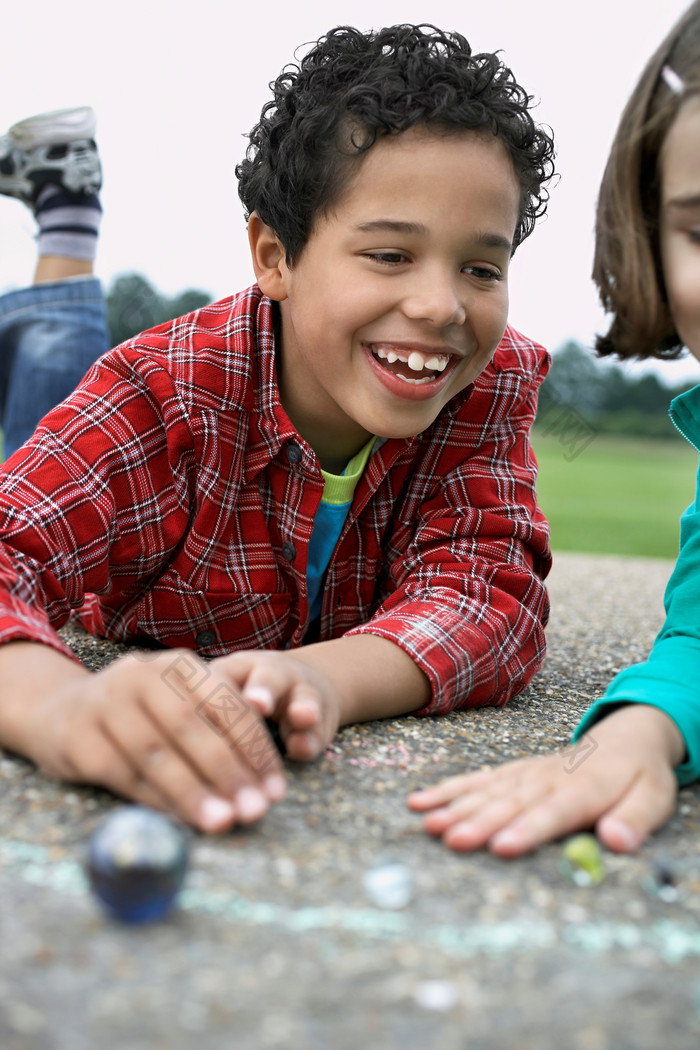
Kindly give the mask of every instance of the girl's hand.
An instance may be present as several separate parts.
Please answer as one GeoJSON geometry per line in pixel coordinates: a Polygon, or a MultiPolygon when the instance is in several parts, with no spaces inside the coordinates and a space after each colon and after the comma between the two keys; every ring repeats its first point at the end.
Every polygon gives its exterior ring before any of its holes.
{"type": "Polygon", "coordinates": [[[661,826],[672,813],[678,788],[673,768],[683,760],[684,748],[680,732],[670,718],[652,706],[631,704],[617,709],[594,725],[592,730],[572,749],[550,755],[515,761],[467,775],[453,777],[432,788],[409,795],[408,804],[413,811],[425,813],[423,828],[456,852],[485,848],[502,857],[515,857],[537,848],[545,842],[594,826],[602,845],[617,852],[636,851],[651,832],[661,826]]]}

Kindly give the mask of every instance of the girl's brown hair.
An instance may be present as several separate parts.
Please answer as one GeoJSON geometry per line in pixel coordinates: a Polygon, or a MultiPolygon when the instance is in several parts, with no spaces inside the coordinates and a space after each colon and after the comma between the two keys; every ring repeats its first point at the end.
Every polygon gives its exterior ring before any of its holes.
{"type": "Polygon", "coordinates": [[[689,96],[700,93],[700,0],[696,0],[680,19],[647,64],[621,118],[602,181],[598,200],[593,275],[603,306],[613,316],[607,335],[596,338],[598,354],[641,358],[678,356],[682,348],[668,306],[660,258],[659,212],[660,208],[660,154],[663,142],[682,104],[689,96]]]}

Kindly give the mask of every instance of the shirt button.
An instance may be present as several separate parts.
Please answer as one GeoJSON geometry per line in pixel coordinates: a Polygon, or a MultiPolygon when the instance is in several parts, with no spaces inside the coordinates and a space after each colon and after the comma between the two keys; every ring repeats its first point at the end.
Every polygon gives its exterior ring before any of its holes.
{"type": "Polygon", "coordinates": [[[289,444],[286,448],[286,456],[289,463],[293,465],[299,463],[303,457],[303,453],[300,447],[295,444],[289,444]]]}
{"type": "Polygon", "coordinates": [[[216,641],[216,634],[214,630],[206,629],[197,634],[195,640],[198,647],[205,647],[210,645],[216,641]]]}
{"type": "Polygon", "coordinates": [[[284,542],[282,545],[282,553],[286,560],[290,561],[290,562],[294,560],[296,552],[293,543],[289,542],[284,542]]]}

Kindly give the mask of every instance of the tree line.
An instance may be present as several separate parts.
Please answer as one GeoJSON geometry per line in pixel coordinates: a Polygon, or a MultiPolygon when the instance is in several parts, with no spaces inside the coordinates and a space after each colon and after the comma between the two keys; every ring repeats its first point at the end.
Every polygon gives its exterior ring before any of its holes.
{"type": "Polygon", "coordinates": [[[112,345],[115,346],[141,332],[193,311],[212,301],[212,295],[200,289],[187,289],[171,297],[161,294],[143,275],[136,273],[127,273],[118,276],[113,280],[105,295],[107,320],[112,345]]]}
{"type": "Polygon", "coordinates": [[[541,388],[537,425],[542,427],[555,418],[557,412],[569,411],[596,431],[613,434],[669,439],[680,437],[667,415],[671,399],[695,385],[690,381],[670,387],[652,373],[633,375],[626,371],[626,364],[613,364],[600,360],[578,343],[571,341],[553,354],[551,368],[541,388]]]}

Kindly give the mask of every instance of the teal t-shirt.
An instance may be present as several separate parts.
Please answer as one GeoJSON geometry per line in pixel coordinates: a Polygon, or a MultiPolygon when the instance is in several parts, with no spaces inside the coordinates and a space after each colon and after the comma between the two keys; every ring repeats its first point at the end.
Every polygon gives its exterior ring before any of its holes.
{"type": "Polygon", "coordinates": [[[368,442],[350,461],[341,475],[336,475],[323,471],[324,491],[316,514],[308,552],[307,573],[307,587],[311,621],[320,616],[323,594],[323,581],[335,546],[339,538],[354,496],[355,489],[369,459],[376,438],[372,437],[368,442]]]}

